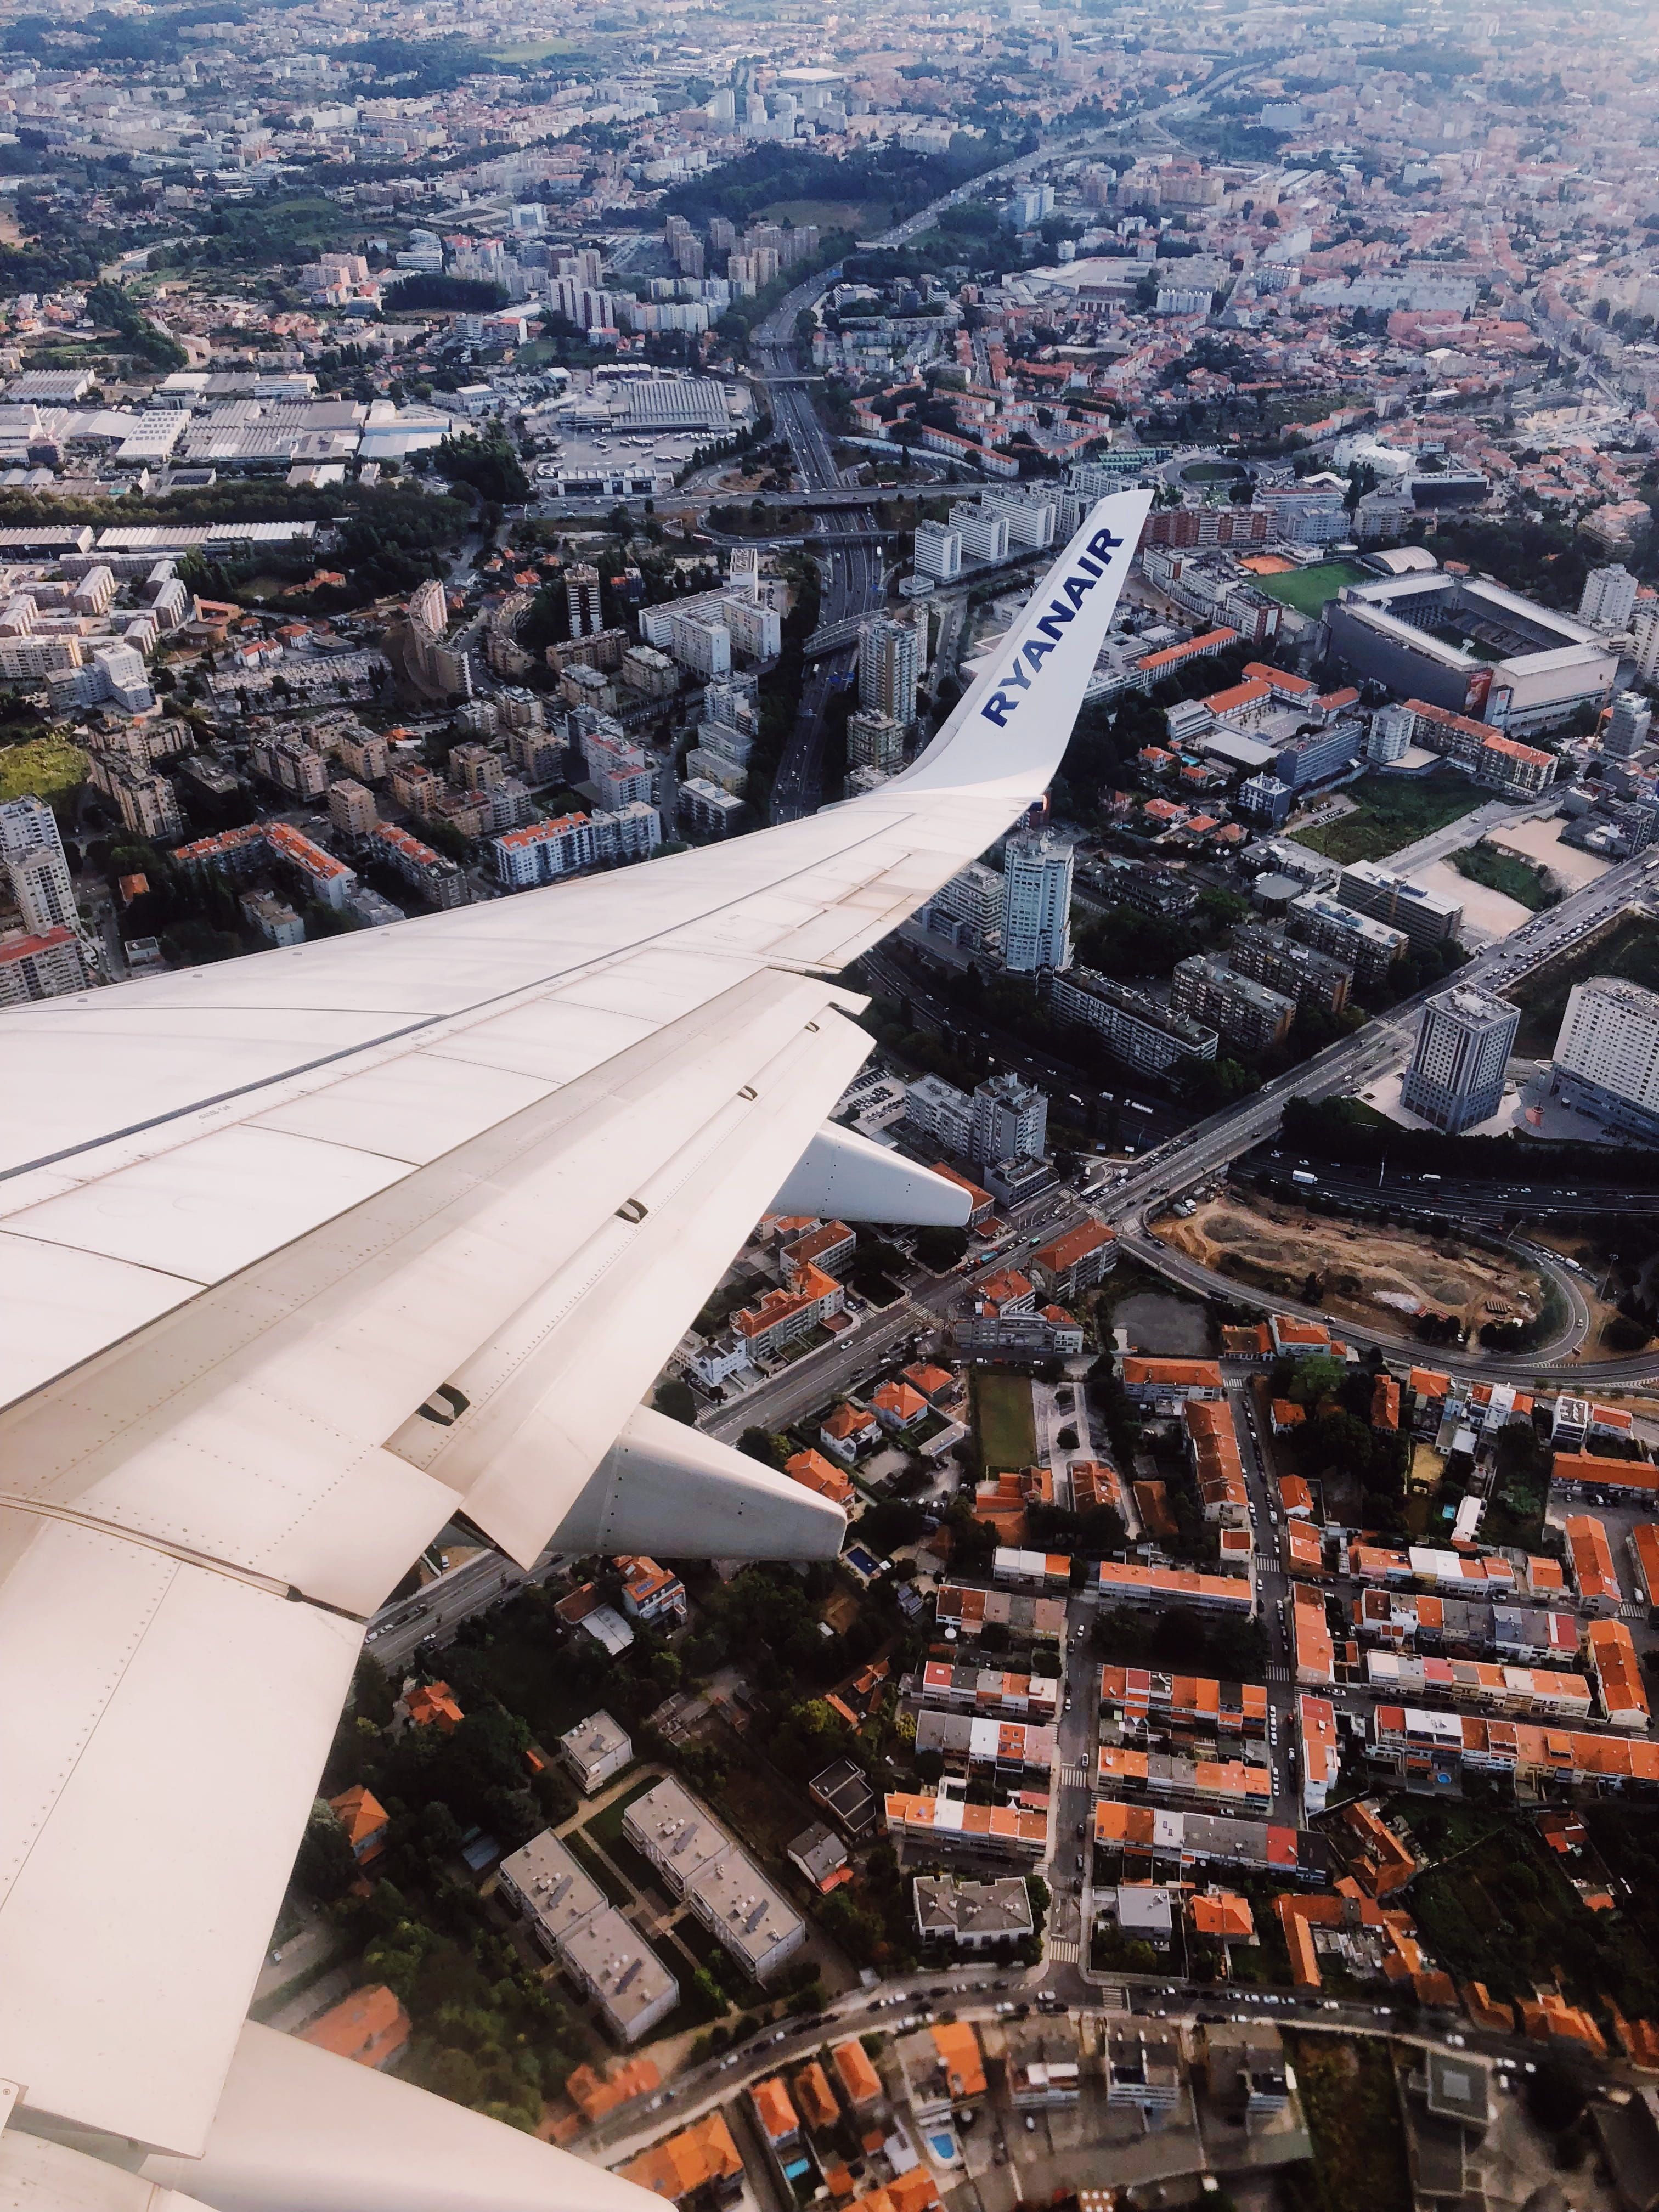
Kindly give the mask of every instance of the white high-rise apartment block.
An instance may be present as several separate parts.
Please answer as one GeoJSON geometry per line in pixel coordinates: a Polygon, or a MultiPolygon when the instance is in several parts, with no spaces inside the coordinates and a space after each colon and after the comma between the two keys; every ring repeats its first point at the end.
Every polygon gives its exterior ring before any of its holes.
{"type": "Polygon", "coordinates": [[[945,524],[926,520],[916,525],[914,563],[915,573],[942,583],[953,580],[960,574],[963,554],[962,532],[945,524]]]}
{"type": "Polygon", "coordinates": [[[979,1084],[973,1096],[973,1119],[969,1146],[970,1158],[979,1165],[997,1164],[1013,1160],[1042,1158],[1045,1149],[1048,1099],[1044,1091],[1006,1072],[979,1084]]]}
{"type": "Polygon", "coordinates": [[[1371,720],[1364,749],[1366,760],[1377,764],[1389,764],[1401,759],[1410,746],[1416,718],[1407,707],[1391,704],[1378,710],[1371,720]]]}
{"type": "Polygon", "coordinates": [[[78,932],[80,925],[69,867],[52,810],[38,797],[27,796],[0,805],[0,850],[25,927],[29,932],[41,935],[58,927],[78,932]]]}
{"type": "Polygon", "coordinates": [[[1422,1012],[1415,1048],[1401,1086],[1401,1105],[1449,1133],[1457,1133],[1492,1117],[1502,1102],[1504,1071],[1521,1016],[1517,1008],[1474,985],[1455,985],[1427,1000],[1422,1012]]]}
{"type": "Polygon", "coordinates": [[[951,507],[950,518],[951,527],[960,536],[963,558],[975,563],[998,563],[1009,558],[1010,531],[1007,515],[963,502],[951,507]]]}
{"type": "Polygon", "coordinates": [[[847,760],[849,769],[874,769],[887,776],[896,773],[903,765],[904,726],[894,718],[876,709],[860,707],[849,716],[847,732],[847,760]]]}
{"type": "Polygon", "coordinates": [[[1639,599],[1632,612],[1630,627],[1635,645],[1636,672],[1644,680],[1652,682],[1659,676],[1659,597],[1639,599]]]}
{"type": "Polygon", "coordinates": [[[565,582],[569,633],[573,639],[599,635],[604,628],[601,605],[600,581],[597,570],[588,564],[578,564],[567,570],[565,582]]]}
{"type": "Polygon", "coordinates": [[[1070,966],[1072,952],[1069,926],[1074,865],[1073,848],[1045,834],[1011,840],[1006,849],[1003,882],[1002,963],[1010,972],[1033,973],[1043,969],[1060,970],[1070,966]]]}
{"type": "Polygon", "coordinates": [[[859,650],[860,707],[882,714],[905,726],[915,720],[921,656],[916,627],[913,622],[880,619],[866,625],[860,635],[859,650]]]}
{"type": "Polygon", "coordinates": [[[1594,978],[1573,986],[1553,1054],[1553,1087],[1567,1104],[1595,1114],[1613,1126],[1650,1139],[1659,1134],[1659,995],[1634,983],[1614,978],[1594,978]]]}
{"type": "Polygon", "coordinates": [[[1626,690],[1615,697],[1601,743],[1602,754],[1607,758],[1622,761],[1632,759],[1649,742],[1652,710],[1640,696],[1626,690]]]}
{"type": "Polygon", "coordinates": [[[1581,619],[1611,631],[1622,631],[1628,626],[1637,600],[1638,581],[1620,563],[1591,569],[1586,577],[1578,612],[1581,619]]]}

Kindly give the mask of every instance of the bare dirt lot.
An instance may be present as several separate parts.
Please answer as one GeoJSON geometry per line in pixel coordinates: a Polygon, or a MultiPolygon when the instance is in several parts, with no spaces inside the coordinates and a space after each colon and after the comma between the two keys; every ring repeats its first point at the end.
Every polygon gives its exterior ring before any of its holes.
{"type": "Polygon", "coordinates": [[[1412,1318],[1424,1310],[1455,1314],[1473,1332],[1489,1321],[1534,1319],[1543,1299],[1542,1283],[1532,1269],[1452,1236],[1435,1240],[1420,1231],[1343,1221],[1277,1200],[1261,1200],[1249,1206],[1230,1194],[1208,1200],[1184,1220],[1166,1215],[1153,1226],[1161,1240],[1211,1268],[1262,1289],[1301,1299],[1310,1273],[1320,1278],[1320,1304],[1329,1314],[1407,1334],[1412,1318]]]}

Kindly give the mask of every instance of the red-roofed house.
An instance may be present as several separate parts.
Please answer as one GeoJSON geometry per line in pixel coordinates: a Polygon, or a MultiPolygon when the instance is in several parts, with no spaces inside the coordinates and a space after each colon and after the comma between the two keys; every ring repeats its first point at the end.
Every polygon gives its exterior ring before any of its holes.
{"type": "Polygon", "coordinates": [[[853,1463],[860,1449],[874,1442],[879,1433],[879,1425],[873,1413],[843,1401],[820,1426],[820,1441],[825,1450],[848,1466],[853,1463]]]}

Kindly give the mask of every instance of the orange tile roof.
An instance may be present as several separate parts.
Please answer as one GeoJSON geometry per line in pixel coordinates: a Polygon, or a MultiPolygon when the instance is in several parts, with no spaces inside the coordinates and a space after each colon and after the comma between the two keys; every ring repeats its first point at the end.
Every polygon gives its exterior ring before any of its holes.
{"type": "Polygon", "coordinates": [[[753,2086],[750,2093],[757,2119],[768,2136],[775,2142],[799,2133],[799,2118],[781,2077],[769,2077],[753,2086]]]}
{"type": "Polygon", "coordinates": [[[329,1802],[345,1830],[347,1838],[355,1850],[386,1826],[389,1815],[367,1787],[355,1784],[329,1802]]]}
{"type": "Polygon", "coordinates": [[[854,2109],[880,2099],[883,2094],[881,2081],[866,2051],[858,2039],[850,2039],[833,2047],[831,2058],[848,2101],[854,2109]]]}
{"type": "Polygon", "coordinates": [[[1154,680],[1193,657],[1219,651],[1237,641],[1239,633],[1229,628],[1218,628],[1194,637],[1184,645],[1170,647],[1143,657],[1137,665],[1139,671],[1151,676],[1154,680]]]}
{"type": "Polygon", "coordinates": [[[1254,1916],[1248,1899],[1225,1891],[1195,1894],[1190,1899],[1189,1911],[1194,1934],[1218,1941],[1252,1942],[1255,1936],[1254,1916]]]}
{"type": "Polygon", "coordinates": [[[1091,1254],[1115,1242],[1115,1232],[1099,1222],[1090,1221],[1079,1224],[1032,1254],[1033,1263],[1053,1273],[1065,1273],[1091,1254]]]}
{"type": "Polygon", "coordinates": [[[784,1472],[795,1481],[842,1506],[849,1503],[854,1495],[854,1486],[844,1471],[815,1449],[808,1449],[793,1455],[786,1462],[784,1472]]]}
{"type": "Polygon", "coordinates": [[[1622,1595],[1604,1525],[1591,1516],[1570,1516],[1565,1521],[1565,1531],[1576,1584],[1580,1596],[1588,1600],[1619,1602],[1622,1595]]]}
{"type": "Polygon", "coordinates": [[[936,1365],[918,1364],[904,1370],[904,1378],[924,1395],[931,1399],[955,1389],[957,1380],[950,1371],[936,1365]]]}
{"type": "Polygon", "coordinates": [[[872,1404],[878,1412],[889,1413],[896,1419],[907,1425],[921,1418],[928,1410],[926,1400],[908,1384],[890,1382],[879,1386],[872,1395],[872,1404]]]}
{"type": "Polygon", "coordinates": [[[623,2179],[676,2203],[711,2181],[741,2178],[744,2169],[723,2115],[717,2111],[640,2155],[620,2170],[623,2179]]]}
{"type": "Polygon", "coordinates": [[[1219,1364],[1204,1360],[1126,1356],[1122,1363],[1122,1378],[1126,1385],[1220,1389],[1223,1383],[1219,1364]]]}
{"type": "Polygon", "coordinates": [[[1271,1403],[1271,1417],[1275,1428],[1287,1428],[1305,1423],[1307,1411],[1295,1401],[1281,1399],[1273,1399],[1271,1403]]]}
{"type": "Polygon", "coordinates": [[[844,1402],[822,1424],[823,1432],[836,1441],[843,1441],[864,1434],[875,1425],[874,1416],[867,1411],[844,1402]]]}
{"type": "Polygon", "coordinates": [[[437,1724],[446,1734],[453,1731],[465,1716],[447,1681],[418,1686],[408,1695],[405,1703],[410,1723],[416,1725],[437,1724]]]}
{"type": "Polygon", "coordinates": [[[828,2130],[839,2122],[840,2110],[822,2064],[816,2060],[795,2075],[793,2087],[797,2106],[814,2130],[828,2130]]]}
{"type": "Polygon", "coordinates": [[[616,2060],[602,2078],[590,2064],[580,2064],[567,2079],[564,2091],[589,2124],[623,2103],[654,2091],[660,2086],[661,2075],[655,2063],[644,2057],[616,2060]]]}
{"type": "Polygon", "coordinates": [[[1462,2000],[1474,2026],[1496,2033],[1513,2033],[1516,2023],[1514,2008],[1507,2002],[1493,1998],[1483,1983],[1472,1980],[1462,1991],[1462,2000]]]}
{"type": "Polygon", "coordinates": [[[392,1990],[385,1985],[368,1985],[359,1989],[299,2032],[301,2039],[334,2055],[371,2067],[381,2067],[407,2044],[411,2031],[410,2020],[392,1990]]]}
{"type": "Polygon", "coordinates": [[[941,2069],[948,2080],[952,2098],[970,2098],[984,2094],[987,2085],[978,2036],[971,2023],[961,2021],[933,2025],[931,2031],[941,2069]]]}
{"type": "Polygon", "coordinates": [[[1605,1709],[1610,1717],[1638,1711],[1643,1717],[1642,1725],[1648,1725],[1650,1708],[1634,1643],[1627,1626],[1620,1620],[1601,1620],[1589,1624],[1586,1634],[1589,1665],[1596,1678],[1605,1709]]]}

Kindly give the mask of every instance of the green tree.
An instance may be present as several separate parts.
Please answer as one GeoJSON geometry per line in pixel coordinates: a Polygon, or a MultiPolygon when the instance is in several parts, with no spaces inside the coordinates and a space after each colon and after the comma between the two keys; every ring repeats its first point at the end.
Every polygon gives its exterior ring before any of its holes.
{"type": "Polygon", "coordinates": [[[696,1398],[690,1387],[682,1381],[670,1378],[659,1384],[653,1394],[653,1405],[656,1410],[672,1419],[689,1425],[695,1425],[696,1412],[696,1398]]]}

